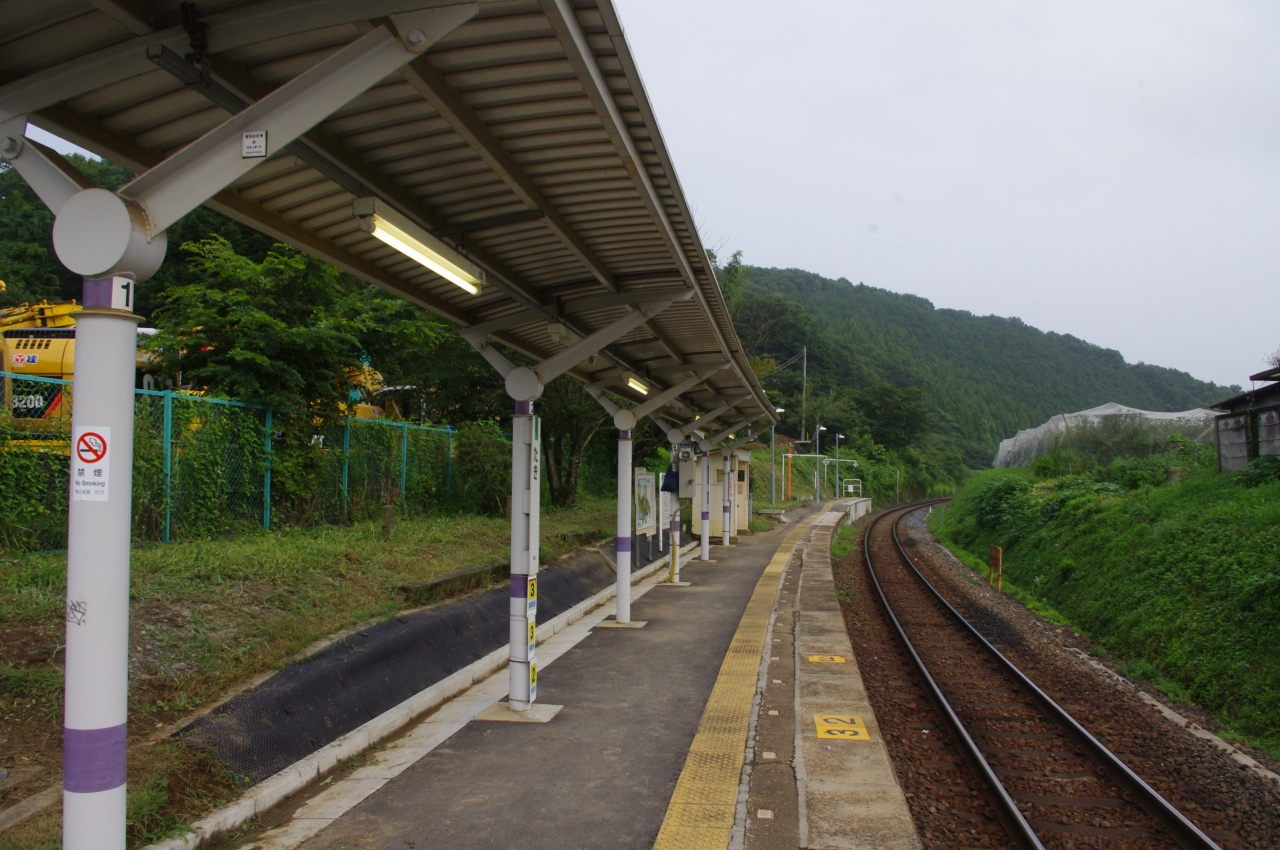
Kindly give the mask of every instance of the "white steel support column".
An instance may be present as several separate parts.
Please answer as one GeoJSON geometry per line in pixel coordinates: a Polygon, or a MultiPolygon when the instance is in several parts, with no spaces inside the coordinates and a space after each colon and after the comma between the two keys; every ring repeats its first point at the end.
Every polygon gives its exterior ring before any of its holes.
{"type": "Polygon", "coordinates": [[[129,590],[134,412],[134,373],[138,317],[131,313],[133,279],[116,277],[85,281],[85,309],[77,314],[77,341],[87,356],[77,358],[74,372],[76,395],[73,411],[68,532],[63,797],[63,850],[124,850],[126,842],[126,774],[129,590]]]}
{"type": "Polygon", "coordinates": [[[709,472],[709,447],[703,444],[700,462],[701,482],[701,501],[700,558],[705,561],[710,559],[709,520],[710,513],[709,472]]]}
{"type": "Polygon", "coordinates": [[[776,504],[776,422],[771,429],[771,442],[770,446],[771,458],[770,480],[771,490],[771,505],[776,504]]]}
{"type": "MultiPolygon", "coordinates": [[[[679,581],[680,562],[679,553],[680,546],[679,539],[681,505],[678,488],[670,500],[672,508],[669,520],[670,548],[670,581],[674,583],[679,581]]],[[[671,454],[676,470],[673,474],[679,477],[679,463],[678,459],[679,443],[670,442],[671,454]]]]}
{"type": "Polygon", "coordinates": [[[618,430],[618,472],[616,546],[617,583],[616,590],[616,611],[615,620],[619,623],[631,622],[630,611],[632,528],[632,434],[630,430],[618,430]]]}
{"type": "Polygon", "coordinates": [[[533,401],[516,401],[512,425],[511,558],[510,596],[509,707],[516,711],[527,711],[536,699],[537,674],[536,651],[537,577],[539,564],[540,468],[541,463],[539,421],[533,414],[533,401]]]}
{"type": "Polygon", "coordinates": [[[730,463],[729,448],[722,448],[723,466],[723,496],[722,519],[722,545],[726,546],[730,545],[731,500],[730,463]]]}

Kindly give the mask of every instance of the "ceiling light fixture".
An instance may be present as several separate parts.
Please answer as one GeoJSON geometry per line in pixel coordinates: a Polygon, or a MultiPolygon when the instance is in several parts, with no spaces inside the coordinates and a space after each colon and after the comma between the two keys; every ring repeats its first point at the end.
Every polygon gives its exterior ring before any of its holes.
{"type": "Polygon", "coordinates": [[[632,376],[627,378],[627,385],[643,395],[647,395],[649,391],[649,387],[634,376],[632,376]]]}
{"type": "Polygon", "coordinates": [[[360,198],[353,202],[353,214],[359,218],[361,229],[428,269],[473,295],[478,295],[484,284],[485,271],[460,254],[457,249],[441,241],[374,198],[360,198]]]}

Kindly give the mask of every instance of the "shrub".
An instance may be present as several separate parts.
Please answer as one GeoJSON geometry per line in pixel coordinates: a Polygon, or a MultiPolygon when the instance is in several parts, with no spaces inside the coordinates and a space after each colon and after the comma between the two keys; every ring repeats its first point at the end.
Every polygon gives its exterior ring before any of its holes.
{"type": "Polygon", "coordinates": [[[1129,456],[1117,458],[1110,465],[1100,472],[1099,476],[1103,481],[1118,484],[1129,490],[1134,490],[1144,486],[1160,486],[1166,482],[1170,465],[1165,455],[1155,454],[1145,457],[1137,457],[1129,456]]]}
{"type": "Polygon", "coordinates": [[[979,528],[986,531],[1018,531],[1027,521],[1032,508],[1031,502],[1032,484],[1019,474],[989,478],[974,495],[974,514],[979,528]]]}
{"type": "Polygon", "coordinates": [[[454,483],[460,507],[463,511],[499,516],[504,514],[511,487],[511,443],[503,435],[495,421],[482,421],[463,425],[457,433],[457,463],[454,483]]]}
{"type": "Polygon", "coordinates": [[[1280,457],[1269,455],[1262,455],[1251,462],[1233,476],[1234,482],[1241,487],[1252,488],[1280,480],[1280,457]]]}

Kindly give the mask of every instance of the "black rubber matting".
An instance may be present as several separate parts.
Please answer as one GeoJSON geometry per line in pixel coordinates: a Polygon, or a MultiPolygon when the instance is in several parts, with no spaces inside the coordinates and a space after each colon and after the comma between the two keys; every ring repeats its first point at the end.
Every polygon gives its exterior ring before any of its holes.
{"type": "MultiPolygon", "coordinates": [[[[365,628],[278,672],[258,686],[235,697],[176,733],[189,746],[211,753],[230,770],[257,783],[509,642],[509,587],[505,581],[490,590],[365,628]]],[[[538,622],[543,623],[616,582],[616,574],[600,554],[581,550],[540,571],[538,622]]],[[[613,558],[612,545],[604,553],[613,558]]]]}

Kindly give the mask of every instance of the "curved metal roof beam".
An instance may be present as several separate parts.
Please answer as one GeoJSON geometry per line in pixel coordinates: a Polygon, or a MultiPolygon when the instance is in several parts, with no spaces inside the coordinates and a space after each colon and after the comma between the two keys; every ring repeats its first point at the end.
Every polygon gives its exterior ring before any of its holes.
{"type": "MultiPolygon", "coordinates": [[[[604,124],[604,129],[622,156],[624,165],[678,264],[684,277],[696,291],[711,324],[719,347],[731,361],[737,378],[756,395],[762,409],[770,416],[772,409],[757,382],[753,383],[742,370],[712,312],[692,267],[624,120],[569,0],[540,0],[540,5],[567,51],[569,60],[585,87],[587,96],[604,124]]],[[[707,266],[710,282],[718,288],[718,284],[707,266]]],[[[636,88],[640,87],[638,79],[628,78],[636,88]]],[[[599,0],[602,7],[609,1],[599,0]]],[[[706,258],[700,258],[705,267],[706,258]]]]}

